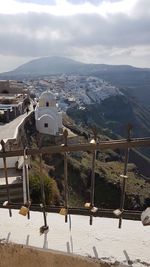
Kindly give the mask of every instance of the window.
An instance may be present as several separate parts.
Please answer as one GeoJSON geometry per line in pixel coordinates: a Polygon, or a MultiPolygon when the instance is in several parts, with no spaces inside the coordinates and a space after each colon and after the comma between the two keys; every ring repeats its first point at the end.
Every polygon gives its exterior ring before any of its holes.
{"type": "Polygon", "coordinates": [[[49,105],[49,102],[46,102],[46,107],[50,106],[49,105]]]}
{"type": "Polygon", "coordinates": [[[8,91],[4,89],[1,93],[4,94],[9,94],[9,92],[8,91]]]}
{"type": "Polygon", "coordinates": [[[44,127],[47,128],[48,128],[48,123],[44,123],[44,127]]]}

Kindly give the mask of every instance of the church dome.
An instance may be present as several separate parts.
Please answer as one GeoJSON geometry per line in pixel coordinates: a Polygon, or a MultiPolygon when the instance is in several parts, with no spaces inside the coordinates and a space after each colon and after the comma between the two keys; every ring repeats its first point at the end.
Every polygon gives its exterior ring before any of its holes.
{"type": "Polygon", "coordinates": [[[40,97],[41,100],[45,100],[50,101],[51,100],[55,100],[55,96],[53,95],[54,94],[49,91],[46,91],[42,93],[40,97]]]}
{"type": "Polygon", "coordinates": [[[45,91],[47,92],[43,92],[40,97],[39,102],[39,107],[42,108],[51,108],[49,107],[53,108],[56,108],[56,101],[55,96],[49,91],[45,91]]]}

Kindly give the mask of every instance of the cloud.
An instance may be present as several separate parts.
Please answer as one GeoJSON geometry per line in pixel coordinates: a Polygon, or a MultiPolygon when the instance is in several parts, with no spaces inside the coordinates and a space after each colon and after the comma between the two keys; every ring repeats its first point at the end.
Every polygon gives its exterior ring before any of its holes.
{"type": "MultiPolygon", "coordinates": [[[[69,0],[67,1],[73,4],[81,4],[89,2],[90,3],[96,5],[100,4],[100,3],[104,2],[104,0],[69,0]]],[[[110,2],[110,3],[114,2],[118,2],[122,0],[105,0],[105,3],[106,2],[110,2]]]]}
{"type": "Polygon", "coordinates": [[[91,3],[95,5],[97,5],[103,1],[104,0],[69,0],[67,1],[73,4],[83,4],[87,2],[91,3]]]}
{"type": "Polygon", "coordinates": [[[134,8],[134,14],[132,15],[137,16],[140,18],[141,15],[141,17],[146,16],[150,16],[150,1],[148,0],[138,0],[134,8]]]}
{"type": "MultiPolygon", "coordinates": [[[[68,2],[74,5],[77,5],[87,3],[87,2],[93,4],[93,5],[97,5],[105,1],[108,2],[118,2],[122,0],[65,0],[68,2]]],[[[51,5],[56,4],[57,0],[16,0],[17,2],[26,3],[32,3],[44,5],[51,5]]]]}
{"type": "Polygon", "coordinates": [[[114,0],[84,0],[80,1],[78,0],[74,2],[70,0],[54,0],[46,1],[36,0],[38,1],[32,0],[4,0],[6,1],[1,1],[0,6],[0,13],[3,14],[15,14],[32,12],[35,13],[41,13],[50,14],[58,16],[69,16],[77,14],[91,14],[93,13],[105,16],[109,14],[119,13],[120,12],[125,14],[129,14],[137,1],[138,0],[132,0],[132,2],[129,0],[122,0],[118,1],[114,0]]]}
{"type": "Polygon", "coordinates": [[[118,62],[119,64],[128,62],[133,65],[138,64],[146,65],[150,64],[147,59],[150,57],[150,33],[149,29],[150,21],[149,11],[150,4],[150,0],[142,0],[145,4],[147,9],[145,12],[140,0],[139,0],[135,6],[132,14],[128,15],[123,13],[111,14],[105,17],[101,15],[92,13],[90,14],[79,14],[68,16],[55,16],[51,14],[29,12],[24,14],[0,14],[0,54],[3,56],[9,56],[12,58],[30,58],[55,55],[67,56],[87,62],[100,62],[113,64],[118,62]]]}
{"type": "Polygon", "coordinates": [[[33,3],[43,5],[52,5],[56,4],[56,1],[54,0],[16,0],[17,2],[26,3],[33,3]]]}
{"type": "Polygon", "coordinates": [[[120,14],[116,15],[110,15],[109,18],[105,18],[99,15],[92,14],[86,15],[76,15],[68,17],[57,17],[52,15],[29,13],[30,14],[14,15],[0,15],[0,26],[1,24],[0,32],[0,52],[4,54],[12,54],[17,56],[22,54],[24,56],[41,56],[57,49],[61,49],[61,47],[66,50],[70,49],[72,47],[76,47],[80,48],[85,47],[91,47],[96,45],[100,45],[108,47],[127,48],[128,46],[147,45],[150,43],[150,36],[149,31],[150,19],[149,17],[145,17],[141,20],[120,14]]]}
{"type": "MultiPolygon", "coordinates": [[[[75,5],[87,3],[87,2],[93,4],[93,5],[97,5],[103,2],[105,1],[104,0],[69,0],[67,1],[75,5]]],[[[111,2],[109,3],[118,2],[122,1],[120,0],[105,0],[106,3],[107,2],[111,2]]]]}

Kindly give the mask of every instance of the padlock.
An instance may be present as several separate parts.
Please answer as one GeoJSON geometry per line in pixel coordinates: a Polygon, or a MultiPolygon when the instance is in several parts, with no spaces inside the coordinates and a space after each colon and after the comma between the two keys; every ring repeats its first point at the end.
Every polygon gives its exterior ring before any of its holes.
{"type": "Polygon", "coordinates": [[[66,208],[61,208],[60,212],[58,213],[62,215],[67,215],[68,212],[66,208]]]}
{"type": "Polygon", "coordinates": [[[28,214],[29,210],[27,207],[23,206],[22,206],[19,212],[19,214],[24,215],[22,216],[26,216],[28,214]]]}

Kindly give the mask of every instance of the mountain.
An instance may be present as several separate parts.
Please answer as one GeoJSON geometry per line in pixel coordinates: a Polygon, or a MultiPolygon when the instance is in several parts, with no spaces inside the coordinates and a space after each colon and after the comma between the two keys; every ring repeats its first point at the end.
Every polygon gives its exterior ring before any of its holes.
{"type": "MultiPolygon", "coordinates": [[[[5,76],[9,77],[21,76],[28,77],[41,75],[53,75],[65,73],[68,74],[72,73],[87,74],[93,73],[96,75],[110,73],[116,73],[140,71],[141,69],[137,68],[127,65],[117,65],[95,64],[88,64],[76,61],[68,58],[62,57],[58,57],[54,56],[56,57],[46,57],[33,60],[22,65],[15,69],[15,70],[3,73],[0,74],[0,78],[5,76]]],[[[145,71],[148,69],[144,69],[145,71]]]]}
{"type": "Polygon", "coordinates": [[[3,73],[0,74],[0,79],[15,79],[32,78],[42,76],[55,75],[64,73],[69,74],[93,75],[103,79],[118,87],[122,89],[125,93],[141,102],[141,104],[145,105],[150,109],[150,69],[146,68],[138,68],[127,65],[117,65],[95,64],[87,64],[76,61],[68,58],[60,57],[46,57],[42,58],[36,59],[24,64],[12,71],[3,73]]]}
{"type": "Polygon", "coordinates": [[[82,68],[85,64],[68,58],[60,57],[43,57],[45,58],[41,58],[33,60],[20,66],[14,70],[9,72],[2,73],[0,76],[15,77],[33,77],[45,75],[49,75],[65,73],[73,73],[78,71],[78,69],[82,68]]]}
{"type": "Polygon", "coordinates": [[[44,57],[46,58],[42,58],[35,60],[31,61],[19,67],[14,71],[21,74],[23,74],[21,73],[37,75],[44,74],[56,74],[72,72],[77,71],[77,69],[81,67],[85,63],[82,63],[75,61],[74,60],[62,57],[44,57]]]}

